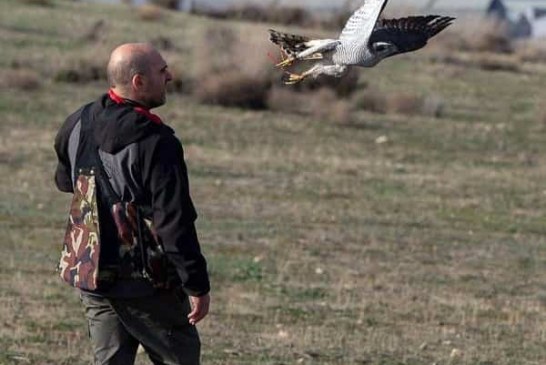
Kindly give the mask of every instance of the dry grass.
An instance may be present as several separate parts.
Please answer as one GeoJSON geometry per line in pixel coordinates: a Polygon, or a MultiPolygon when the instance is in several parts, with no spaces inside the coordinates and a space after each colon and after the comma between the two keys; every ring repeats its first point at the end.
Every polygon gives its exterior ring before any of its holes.
{"type": "Polygon", "coordinates": [[[516,53],[518,57],[521,62],[542,63],[546,63],[546,42],[542,41],[525,41],[517,45],[516,49],[516,53]]]}
{"type": "Polygon", "coordinates": [[[476,68],[486,71],[500,71],[518,73],[522,70],[520,61],[516,56],[510,55],[502,55],[494,53],[489,53],[484,53],[447,54],[449,53],[439,54],[437,53],[430,58],[435,62],[458,66],[463,69],[476,68]]]}
{"type": "MultiPolygon", "coordinates": [[[[546,174],[546,130],[537,128],[546,78],[544,73],[486,72],[477,67],[431,64],[427,55],[420,51],[409,57],[398,57],[364,72],[368,87],[359,89],[348,98],[375,88],[373,95],[407,94],[440,98],[442,119],[352,111],[352,122],[340,125],[310,114],[242,110],[198,104],[185,95],[173,94],[159,112],[183,141],[192,187],[192,196],[200,214],[197,224],[203,250],[208,260],[213,287],[211,315],[199,325],[203,346],[203,363],[211,365],[242,364],[264,365],[281,364],[326,365],[370,364],[393,365],[543,365],[546,354],[545,270],[546,252],[544,181],[546,174]]],[[[3,40],[1,72],[10,71],[16,59],[20,69],[35,69],[48,79],[32,93],[2,89],[0,96],[0,231],[2,238],[0,256],[0,365],[84,365],[92,362],[85,320],[76,293],[58,280],[53,268],[58,259],[70,196],[56,192],[50,177],[56,165],[52,141],[63,119],[76,108],[104,92],[106,83],[50,83],[48,70],[67,67],[69,60],[105,58],[97,44],[82,43],[73,23],[85,19],[86,28],[103,17],[109,26],[105,49],[130,39],[148,40],[160,35],[176,41],[177,48],[163,53],[168,63],[192,74],[204,29],[221,25],[232,29],[234,34],[254,35],[265,44],[267,25],[220,22],[173,12],[165,22],[137,22],[127,7],[85,2],[65,2],[53,8],[25,6],[16,0],[0,0],[0,35],[3,40]]],[[[257,61],[269,62],[262,51],[246,67],[258,73],[257,61]]],[[[291,94],[302,98],[301,106],[310,105],[305,92],[291,94]]],[[[316,98],[333,102],[331,90],[316,98]]],[[[138,365],[150,363],[140,355],[138,365]]],[[[276,83],[283,93],[292,90],[276,83]]]]}
{"type": "Polygon", "coordinates": [[[546,131],[546,100],[540,100],[537,104],[536,112],[537,120],[539,126],[542,131],[546,131]]]}

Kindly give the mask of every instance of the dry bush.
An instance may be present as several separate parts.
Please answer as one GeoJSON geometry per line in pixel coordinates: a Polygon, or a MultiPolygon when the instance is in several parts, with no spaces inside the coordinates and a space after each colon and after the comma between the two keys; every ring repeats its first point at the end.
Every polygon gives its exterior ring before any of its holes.
{"type": "Polygon", "coordinates": [[[434,95],[423,97],[415,94],[401,93],[387,94],[376,88],[368,88],[356,94],[352,98],[352,102],[355,108],[373,113],[386,114],[390,113],[395,114],[416,115],[420,115],[438,118],[442,117],[445,105],[443,100],[439,97],[434,95]]]}
{"type": "Polygon", "coordinates": [[[311,115],[319,119],[323,119],[342,124],[346,124],[351,122],[352,114],[352,104],[348,101],[339,99],[333,90],[323,88],[305,96],[310,100],[306,101],[310,104],[311,115]]]}
{"type": "Polygon", "coordinates": [[[200,81],[196,86],[194,91],[194,95],[199,102],[218,105],[251,109],[265,109],[267,97],[270,84],[265,80],[256,80],[248,75],[243,74],[239,72],[233,72],[226,74],[212,74],[200,81]]]}
{"type": "Polygon", "coordinates": [[[24,3],[32,5],[45,6],[49,7],[54,5],[52,0],[23,0],[24,3]]]}
{"type": "Polygon", "coordinates": [[[200,102],[220,105],[244,107],[256,109],[265,108],[268,93],[273,83],[274,77],[271,65],[266,56],[268,51],[258,35],[246,34],[244,40],[232,29],[220,26],[209,29],[203,34],[204,38],[195,52],[195,76],[199,81],[194,83],[194,95],[200,102]]]}
{"type": "Polygon", "coordinates": [[[2,73],[1,76],[0,84],[7,89],[15,89],[25,91],[30,91],[38,89],[41,85],[41,79],[39,75],[35,71],[27,69],[13,69],[11,70],[7,70],[2,73]]]}
{"type": "Polygon", "coordinates": [[[516,72],[516,73],[521,71],[519,62],[515,59],[511,58],[500,58],[490,54],[483,54],[474,61],[475,65],[479,68],[486,71],[495,71],[516,72]]]}
{"type": "Polygon", "coordinates": [[[153,5],[167,9],[171,9],[174,10],[178,9],[178,0],[148,0],[151,5],[153,5]]]}
{"type": "Polygon", "coordinates": [[[163,17],[163,11],[161,7],[157,5],[153,4],[143,4],[137,8],[137,13],[140,20],[153,22],[153,21],[160,21],[163,17]]]}
{"type": "Polygon", "coordinates": [[[305,25],[313,23],[313,17],[310,12],[300,7],[286,7],[273,3],[266,6],[247,4],[234,5],[223,10],[216,10],[210,9],[198,10],[197,13],[219,19],[232,19],[259,22],[275,23],[289,25],[305,25]]]}
{"type": "Polygon", "coordinates": [[[367,88],[362,91],[354,95],[352,99],[355,106],[355,108],[366,111],[383,114],[387,112],[387,95],[381,91],[375,88],[367,88]]]}
{"type": "Polygon", "coordinates": [[[405,93],[396,93],[388,95],[387,100],[387,110],[389,113],[409,115],[417,115],[421,114],[423,107],[423,98],[419,96],[413,94],[405,93]]]}
{"type": "Polygon", "coordinates": [[[353,110],[352,105],[349,101],[339,99],[333,90],[324,88],[314,91],[304,93],[295,91],[291,89],[283,87],[274,87],[270,93],[267,102],[269,109],[276,111],[296,114],[309,115],[322,120],[326,120],[342,124],[351,123],[352,115],[353,110]]]}
{"type": "Polygon", "coordinates": [[[348,97],[363,86],[359,84],[359,77],[360,73],[358,69],[353,67],[349,69],[347,74],[340,78],[325,76],[321,76],[316,79],[311,78],[302,83],[294,85],[293,89],[300,92],[314,91],[325,88],[333,90],[337,96],[343,98],[348,97]]]}
{"type": "Polygon", "coordinates": [[[308,112],[306,105],[306,96],[301,93],[289,88],[280,86],[274,86],[268,96],[267,102],[268,108],[274,111],[278,111],[291,113],[296,114],[307,114],[308,112]]]}
{"type": "Polygon", "coordinates": [[[66,65],[61,67],[54,75],[54,81],[60,82],[77,83],[84,83],[96,81],[102,81],[107,79],[106,71],[105,69],[106,61],[102,62],[86,60],[85,58],[80,60],[72,61],[66,65]]]}
{"type": "Polygon", "coordinates": [[[192,78],[190,74],[188,74],[184,68],[179,66],[177,66],[183,62],[176,63],[175,61],[172,66],[168,66],[172,76],[172,80],[167,85],[167,89],[169,92],[173,92],[186,95],[189,95],[193,93],[195,81],[192,78]]]}

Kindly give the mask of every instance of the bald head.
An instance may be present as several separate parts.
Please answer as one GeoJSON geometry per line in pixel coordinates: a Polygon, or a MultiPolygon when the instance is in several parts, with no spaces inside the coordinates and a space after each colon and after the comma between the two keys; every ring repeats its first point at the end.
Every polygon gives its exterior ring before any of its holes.
{"type": "Polygon", "coordinates": [[[107,73],[110,87],[115,90],[117,94],[124,98],[130,99],[141,103],[151,108],[161,105],[165,102],[165,85],[173,78],[167,68],[167,64],[159,53],[152,45],[145,43],[128,43],[118,46],[112,53],[107,68],[107,73]]]}
{"type": "Polygon", "coordinates": [[[143,43],[130,43],[128,44],[124,44],[116,48],[112,53],[108,64],[107,71],[108,79],[111,87],[119,90],[120,91],[126,91],[130,86],[133,77],[138,74],[146,75],[149,70],[151,56],[157,52],[151,45],[143,43]]]}

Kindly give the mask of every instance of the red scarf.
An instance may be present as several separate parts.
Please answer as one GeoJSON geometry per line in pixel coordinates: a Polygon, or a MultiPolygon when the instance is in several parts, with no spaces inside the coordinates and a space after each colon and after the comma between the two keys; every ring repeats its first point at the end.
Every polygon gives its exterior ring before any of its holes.
{"type": "MultiPolygon", "coordinates": [[[[150,112],[147,108],[140,106],[136,106],[135,105],[134,110],[138,113],[145,116],[153,122],[157,124],[162,124],[162,122],[161,118],[157,115],[150,112]]],[[[127,100],[123,98],[118,95],[111,89],[109,89],[108,94],[111,100],[117,104],[123,104],[127,103],[127,100]]]]}

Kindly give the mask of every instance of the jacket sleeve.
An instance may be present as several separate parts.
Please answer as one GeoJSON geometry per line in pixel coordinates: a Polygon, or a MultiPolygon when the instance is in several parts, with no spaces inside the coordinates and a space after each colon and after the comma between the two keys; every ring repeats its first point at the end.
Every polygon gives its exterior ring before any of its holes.
{"type": "Polygon", "coordinates": [[[148,186],[151,197],[153,213],[153,223],[168,258],[175,267],[185,290],[190,296],[201,296],[207,294],[210,289],[206,260],[202,254],[195,228],[194,222],[197,216],[189,192],[189,186],[186,166],[184,160],[182,147],[179,141],[172,135],[167,137],[163,136],[154,147],[150,162],[146,163],[149,170],[144,182],[148,186]]]}
{"type": "Polygon", "coordinates": [[[61,192],[73,193],[72,171],[69,154],[69,143],[71,134],[80,117],[81,109],[67,118],[60,129],[56,137],[54,146],[58,161],[54,178],[57,187],[61,192]]]}

